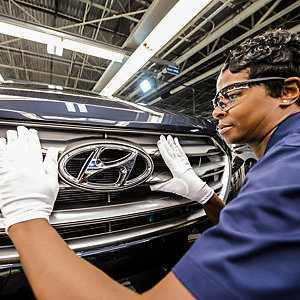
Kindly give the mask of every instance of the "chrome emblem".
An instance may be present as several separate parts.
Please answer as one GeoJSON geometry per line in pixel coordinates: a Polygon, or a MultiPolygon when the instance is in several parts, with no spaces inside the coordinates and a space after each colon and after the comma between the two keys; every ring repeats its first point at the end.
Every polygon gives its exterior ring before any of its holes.
{"type": "Polygon", "coordinates": [[[59,160],[59,172],[61,179],[69,184],[85,190],[96,191],[117,191],[127,189],[139,185],[151,176],[154,167],[153,162],[149,155],[137,146],[122,141],[110,140],[96,141],[92,141],[83,143],[72,146],[63,153],[59,160]]]}

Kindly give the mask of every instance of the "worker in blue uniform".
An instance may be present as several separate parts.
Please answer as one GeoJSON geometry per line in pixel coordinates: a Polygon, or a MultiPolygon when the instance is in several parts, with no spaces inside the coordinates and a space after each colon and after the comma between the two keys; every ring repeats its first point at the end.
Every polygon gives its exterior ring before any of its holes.
{"type": "Polygon", "coordinates": [[[300,40],[297,34],[279,29],[248,39],[231,52],[220,73],[217,83],[217,93],[213,101],[214,107],[213,116],[219,120],[219,132],[228,143],[242,144],[247,143],[259,159],[247,175],[239,195],[225,207],[218,197],[194,172],[177,139],[161,136],[157,146],[174,177],[168,182],[152,186],[153,190],[172,192],[202,203],[209,217],[215,225],[204,233],[164,279],[144,294],[137,294],[116,282],[101,271],[76,255],[49,224],[49,217],[58,191],[57,174],[57,153],[51,149],[43,162],[37,132],[23,127],[7,132],[7,139],[0,139],[0,183],[1,209],[5,219],[6,230],[17,249],[27,277],[37,298],[44,299],[234,299],[300,299],[300,293],[300,141],[300,40]]]}

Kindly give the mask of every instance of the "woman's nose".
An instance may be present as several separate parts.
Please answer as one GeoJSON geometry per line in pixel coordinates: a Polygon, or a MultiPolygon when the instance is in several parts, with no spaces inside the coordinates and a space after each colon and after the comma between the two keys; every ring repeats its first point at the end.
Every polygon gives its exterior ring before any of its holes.
{"type": "Polygon", "coordinates": [[[213,110],[212,115],[215,119],[220,119],[225,116],[227,112],[220,107],[218,106],[213,110]]]}

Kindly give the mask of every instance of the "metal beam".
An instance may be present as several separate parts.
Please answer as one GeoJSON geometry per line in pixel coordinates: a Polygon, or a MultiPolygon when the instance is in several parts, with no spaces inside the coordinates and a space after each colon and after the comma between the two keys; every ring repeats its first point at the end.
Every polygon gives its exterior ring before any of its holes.
{"type": "MultiPolygon", "coordinates": [[[[50,72],[40,71],[32,69],[30,69],[26,68],[26,71],[29,72],[37,73],[43,75],[47,75],[51,76],[52,75],[63,78],[64,79],[68,78],[68,76],[59,74],[54,74],[50,72]]],[[[12,66],[4,64],[0,64],[0,67],[5,68],[13,69],[21,71],[24,71],[24,67],[12,66]]],[[[80,82],[81,81],[94,84],[97,80],[92,80],[84,79],[80,78],[80,82]]],[[[70,79],[75,80],[76,80],[76,77],[70,77],[70,79]]]]}
{"type": "MultiPolygon", "coordinates": [[[[190,32],[185,36],[181,38],[181,40],[172,47],[161,56],[161,58],[164,58],[172,52],[178,47],[185,41],[186,41],[194,34],[202,28],[209,20],[210,19],[206,18],[190,32]]],[[[212,13],[209,17],[211,19],[219,13],[227,6],[231,3],[231,0],[224,0],[224,3],[212,13]]],[[[140,79],[142,75],[139,75],[135,78],[119,92],[122,94],[129,87],[135,83],[140,79]]],[[[137,89],[130,93],[128,97],[131,98],[135,96],[139,91],[138,87],[137,89]]],[[[160,78],[162,76],[162,72],[156,77],[160,78]]],[[[152,64],[149,68],[149,69],[154,66],[152,64]]]]}
{"type": "Polygon", "coordinates": [[[209,17],[210,18],[206,18],[190,32],[185,36],[177,43],[172,47],[165,53],[163,54],[162,58],[166,57],[168,55],[172,52],[178,47],[185,41],[190,37],[204,26],[209,20],[213,18],[225,8],[231,1],[232,0],[228,0],[224,3],[212,13],[209,17]]]}
{"type": "MultiPolygon", "coordinates": [[[[177,39],[184,40],[188,40],[184,38],[186,37],[181,37],[181,34],[186,31],[187,28],[192,25],[188,25],[183,28],[182,28],[180,32],[166,44],[165,44],[163,48],[161,48],[157,54],[164,50],[165,49],[177,39]]],[[[195,22],[202,17],[220,1],[218,0],[213,0],[200,12],[195,19],[192,21],[195,22]]],[[[123,86],[119,92],[119,94],[121,94],[134,84],[143,76],[138,74],[135,78],[131,79],[129,83],[127,85],[123,86]]],[[[192,30],[191,35],[187,33],[187,37],[191,36],[192,34],[196,32],[194,29],[201,30],[201,26],[202,26],[207,22],[213,22],[207,18],[204,18],[205,20],[201,22],[202,23],[197,26],[193,26],[196,27],[192,30]]],[[[216,15],[221,9],[221,7],[223,8],[227,5],[223,6],[222,4],[222,6],[215,10],[211,15],[212,17],[216,15]]],[[[134,97],[139,91],[139,89],[135,89],[129,96],[130,97],[134,97]]],[[[169,53],[168,52],[163,55],[162,54],[162,58],[166,57],[169,53]]],[[[175,63],[170,61],[168,65],[175,65],[175,63]]],[[[226,0],[226,4],[229,5],[230,1],[231,0],[226,0]]],[[[153,62],[157,63],[151,59],[149,63],[153,62]]],[[[153,64],[149,66],[148,67],[149,70],[153,65],[153,64]]],[[[161,77],[159,73],[157,77],[157,79],[161,77]]],[[[177,43],[174,47],[176,48],[177,43]]]]}
{"type": "Polygon", "coordinates": [[[257,25],[261,24],[274,10],[282,0],[277,0],[267,11],[256,24],[257,25]]]}
{"type": "Polygon", "coordinates": [[[146,2],[148,1],[140,0],[135,0],[135,2],[139,2],[138,3],[143,5],[147,7],[151,6],[146,2]]]}
{"type": "MultiPolygon", "coordinates": [[[[10,65],[12,65],[13,67],[14,63],[14,62],[11,56],[11,54],[9,50],[7,50],[8,58],[9,56],[10,65]]],[[[17,74],[17,70],[14,70],[15,74],[16,79],[18,77],[17,74]]]]}
{"type": "Polygon", "coordinates": [[[258,10],[273,0],[257,0],[251,5],[245,9],[239,14],[235,16],[229,21],[219,28],[214,31],[210,36],[206,38],[183,55],[174,61],[178,65],[192,56],[211,42],[218,38],[238,24],[245,20],[245,19],[253,14],[258,10]]]}
{"type": "Polygon", "coordinates": [[[26,65],[25,57],[23,52],[21,50],[21,56],[23,64],[23,68],[25,72],[26,80],[29,81],[29,78],[26,65]]]}
{"type": "MultiPolygon", "coordinates": [[[[151,5],[147,11],[143,16],[141,20],[137,26],[136,26],[123,45],[123,49],[124,48],[135,50],[139,45],[167,13],[176,4],[177,0],[170,0],[166,1],[154,0],[151,5]]],[[[101,91],[118,71],[119,71],[123,64],[115,62],[111,62],[107,69],[101,77],[93,89],[93,91],[97,92],[101,91]]]]}
{"type": "MultiPolygon", "coordinates": [[[[101,47],[105,49],[114,51],[118,53],[125,54],[129,53],[125,50],[115,46],[106,44],[99,41],[92,40],[92,39],[73,34],[62,31],[61,32],[61,28],[57,29],[58,28],[53,28],[49,26],[43,26],[31,23],[26,22],[12,18],[1,15],[0,16],[0,21],[7,22],[14,25],[23,27],[41,32],[49,34],[62,38],[66,38],[80,42],[81,42],[101,47]]],[[[85,22],[78,24],[75,25],[77,26],[81,26],[85,25],[85,22]]],[[[7,44],[7,41],[3,42],[7,44]]],[[[64,28],[66,27],[61,27],[64,28]]]]}
{"type": "MultiPolygon", "coordinates": [[[[222,64],[213,69],[184,83],[184,86],[174,89],[169,92],[172,94],[174,94],[185,88],[186,86],[190,86],[201,80],[206,78],[217,72],[221,69],[222,65],[222,64]]],[[[247,33],[248,37],[250,35],[261,28],[266,26],[283,15],[290,12],[291,11],[299,6],[300,6],[300,1],[297,2],[299,3],[295,3],[280,12],[267,20],[264,23],[260,24],[264,26],[259,26],[259,25],[254,28],[247,33]]],[[[296,32],[300,31],[300,25],[297,25],[291,29],[292,32],[296,32]]],[[[238,42],[240,41],[238,41],[234,42],[235,40],[232,42],[234,44],[238,42]]],[[[242,36],[237,39],[236,40],[241,39],[242,36]]],[[[246,34],[244,34],[245,36],[246,38],[246,34]]]]}
{"type": "MultiPolygon", "coordinates": [[[[171,82],[176,80],[187,73],[209,60],[213,57],[224,52],[225,50],[238,43],[249,36],[250,36],[261,29],[267,26],[284,15],[295,9],[300,6],[300,1],[298,1],[287,7],[286,8],[257,26],[230,42],[224,46],[220,48],[208,56],[199,61],[188,68],[175,77],[171,78],[169,81],[171,82]]],[[[141,101],[147,97],[152,94],[148,94],[136,100],[135,102],[137,102],[141,101]]],[[[158,87],[158,89],[162,88],[167,85],[167,83],[163,83],[162,85],[158,87]]],[[[298,26],[293,27],[296,29],[297,31],[298,26]]]]}
{"type": "MultiPolygon", "coordinates": [[[[113,14],[118,14],[119,12],[117,11],[104,6],[96,3],[90,0],[78,0],[83,3],[88,3],[92,5],[94,7],[101,9],[101,10],[109,12],[113,14]]],[[[128,16],[124,16],[124,18],[128,19],[135,22],[139,22],[139,19],[137,19],[133,17],[130,15],[128,16]]]]}
{"type": "MultiPolygon", "coordinates": [[[[172,95],[182,90],[191,85],[195,82],[206,78],[211,76],[220,71],[221,68],[223,64],[221,64],[210,70],[191,80],[185,83],[183,84],[185,85],[181,85],[170,91],[171,96],[172,95]]],[[[156,103],[162,100],[162,97],[159,97],[155,99],[147,103],[147,104],[151,105],[156,103]]]]}
{"type": "MultiPolygon", "coordinates": [[[[86,18],[91,6],[89,5],[91,4],[86,4],[83,20],[83,24],[85,22],[86,18]]],[[[82,64],[82,66],[79,70],[77,77],[78,78],[74,81],[73,88],[77,88],[76,87],[78,83],[79,75],[80,74],[82,73],[83,66],[82,64]]],[[[79,28],[80,34],[82,36],[84,28],[84,25],[82,25],[80,29],[79,28]]],[[[74,52],[72,55],[72,60],[75,61],[76,55],[74,52]]],[[[86,55],[84,55],[83,62],[83,64],[85,63],[86,55]]],[[[71,71],[74,63],[74,62],[73,61],[71,65],[70,66],[71,71]]],[[[98,23],[101,24],[101,23],[102,22],[98,23]]]]}
{"type": "Polygon", "coordinates": [[[14,4],[16,6],[22,11],[30,18],[34,20],[36,22],[40,24],[41,24],[41,22],[33,16],[27,12],[24,8],[17,4],[14,0],[10,0],[10,2],[14,4]]]}
{"type": "MultiPolygon", "coordinates": [[[[234,27],[257,11],[263,6],[273,0],[258,0],[253,4],[249,6],[240,13],[238,15],[234,16],[218,28],[207,37],[202,40],[199,43],[173,62],[178,65],[186,60],[197,52],[211,43],[234,27]]],[[[188,72],[193,69],[196,64],[193,65],[183,71],[178,75],[169,81],[174,81],[188,72]]],[[[150,95],[152,93],[148,93],[134,102],[141,101],[150,95]]],[[[214,54],[213,52],[211,55],[210,55],[203,59],[206,60],[214,54]]],[[[158,79],[162,74],[162,72],[159,72],[158,79]]],[[[167,84],[162,84],[159,88],[163,87],[167,84]]]]}
{"type": "MultiPolygon", "coordinates": [[[[79,78],[82,76],[83,69],[86,61],[87,61],[87,55],[84,55],[83,62],[79,72],[78,73],[77,79],[74,83],[74,88],[76,88],[78,83],[79,78]]],[[[102,25],[102,21],[98,23],[97,30],[95,31],[94,29],[93,33],[93,37],[91,37],[95,40],[96,40],[101,26],[102,25]]],[[[102,12],[102,18],[104,17],[105,11],[104,9],[102,12]]],[[[107,0],[105,3],[106,6],[107,2],[107,0]]]]}
{"type": "MultiPolygon", "coordinates": [[[[37,10],[44,12],[42,13],[47,13],[52,14],[56,16],[58,16],[68,20],[68,21],[77,22],[82,20],[80,19],[70,15],[65,14],[62,12],[56,11],[52,9],[44,7],[31,3],[20,0],[14,0],[14,2],[21,3],[23,6],[33,8],[37,10]]],[[[125,37],[126,38],[127,36],[122,33],[114,31],[113,31],[109,28],[104,28],[102,29],[110,34],[112,34],[120,36],[124,38],[125,37]]],[[[95,25],[94,24],[90,24],[90,26],[95,27],[95,25]]],[[[10,11],[10,15],[12,16],[12,14],[10,11]]],[[[87,0],[90,2],[93,2],[89,0],[87,0]]],[[[9,0],[9,2],[10,4],[10,0],[9,0]]]]}
{"type": "MultiPolygon", "coordinates": [[[[73,51],[71,60],[72,60],[71,64],[69,65],[68,72],[68,76],[66,80],[64,85],[67,86],[68,86],[69,81],[71,74],[73,66],[76,56],[76,52],[74,52],[73,51]]],[[[88,4],[86,4],[83,19],[81,24],[83,24],[85,22],[87,14],[88,14],[89,8],[90,8],[88,4]]],[[[78,30],[79,35],[82,35],[84,29],[84,25],[82,25],[78,30]]]]}
{"type": "Polygon", "coordinates": [[[146,9],[142,9],[144,10],[141,10],[133,12],[129,12],[124,14],[120,14],[108,17],[101,18],[83,22],[78,24],[73,24],[64,26],[59,29],[64,29],[78,27],[78,26],[87,25],[104,21],[112,20],[113,19],[117,19],[126,16],[134,15],[144,13],[146,12],[146,9]]]}
{"type": "MultiPolygon", "coordinates": [[[[93,40],[94,39],[86,38],[81,36],[60,31],[61,28],[57,29],[58,28],[52,28],[48,26],[47,27],[25,22],[4,16],[0,15],[0,21],[6,22],[27,28],[47,33],[52,34],[59,37],[72,39],[81,42],[101,47],[105,49],[114,51],[129,56],[133,53],[133,50],[125,49],[116,46],[93,40]]],[[[150,61],[160,64],[167,65],[173,63],[156,57],[153,57],[150,61]]],[[[8,43],[20,40],[19,38],[15,39],[15,38],[8,41],[4,41],[0,43],[0,46],[8,43]]],[[[87,23],[85,22],[78,24],[83,25],[87,23]]]]}
{"type": "Polygon", "coordinates": [[[300,24],[299,24],[295,26],[288,30],[294,33],[296,33],[300,32],[300,24]]]}
{"type": "MultiPolygon", "coordinates": [[[[54,56],[49,54],[44,54],[31,51],[27,50],[22,50],[22,52],[28,56],[34,57],[36,59],[52,61],[54,61],[58,62],[62,64],[70,64],[72,61],[70,59],[66,59],[58,56],[54,56]]],[[[95,72],[99,72],[101,75],[103,71],[104,73],[105,68],[103,67],[93,65],[89,63],[88,62],[86,67],[90,70],[94,70],[95,72]]],[[[6,52],[3,50],[6,49],[10,54],[10,51],[16,51],[14,52],[18,54],[20,53],[20,49],[7,46],[1,46],[0,44],[0,51],[6,52]]],[[[81,66],[82,66],[82,62],[77,61],[79,62],[75,62],[76,65],[81,66]]],[[[13,63],[10,64],[13,65],[13,63]]]]}
{"type": "Polygon", "coordinates": [[[184,89],[188,86],[190,86],[197,82],[207,78],[219,72],[221,69],[223,65],[224,64],[220,64],[212,69],[194,78],[184,83],[184,86],[181,86],[174,89],[170,91],[171,96],[172,95],[179,92],[180,91],[184,89]]]}

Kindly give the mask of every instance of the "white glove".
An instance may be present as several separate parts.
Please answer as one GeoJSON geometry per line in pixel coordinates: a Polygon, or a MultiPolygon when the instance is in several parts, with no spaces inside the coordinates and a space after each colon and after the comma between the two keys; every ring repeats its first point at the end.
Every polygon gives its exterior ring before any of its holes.
{"type": "Polygon", "coordinates": [[[201,203],[202,204],[206,203],[212,196],[214,192],[209,186],[198,177],[191,166],[187,157],[179,143],[177,138],[173,139],[170,135],[166,139],[162,134],[160,139],[157,143],[158,147],[163,159],[173,175],[172,179],[166,182],[157,184],[150,186],[152,191],[156,191],[156,190],[178,194],[184,197],[201,203]]]}
{"type": "Polygon", "coordinates": [[[39,139],[36,130],[31,129],[29,130],[23,126],[19,126],[16,131],[11,130],[7,131],[7,143],[5,138],[0,138],[0,207],[2,212],[7,233],[10,226],[14,224],[37,218],[45,218],[49,223],[49,216],[53,209],[54,204],[59,188],[58,182],[57,161],[57,151],[53,148],[48,150],[47,154],[43,163],[42,152],[39,139]]]}

